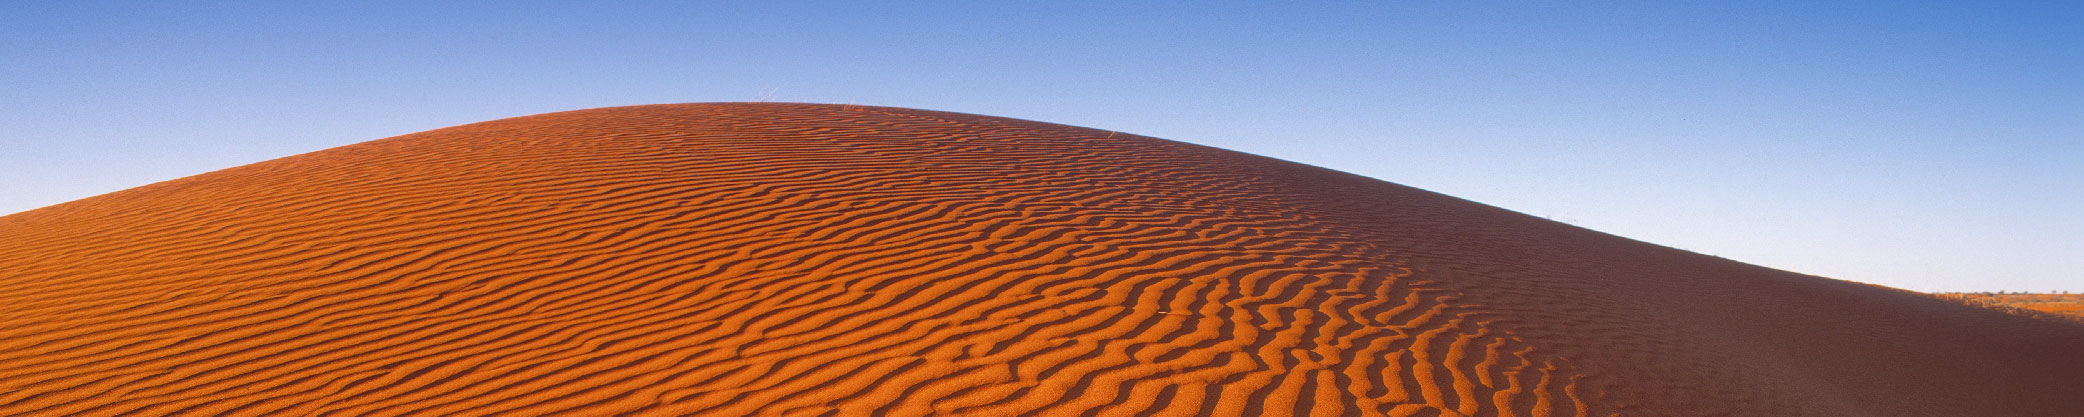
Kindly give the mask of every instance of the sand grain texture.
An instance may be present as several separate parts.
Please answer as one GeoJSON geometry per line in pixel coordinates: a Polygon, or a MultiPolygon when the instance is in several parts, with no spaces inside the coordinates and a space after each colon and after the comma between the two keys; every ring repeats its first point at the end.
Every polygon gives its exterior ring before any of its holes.
{"type": "Polygon", "coordinates": [[[1778,271],[1636,242],[1403,186],[1279,160],[1107,131],[965,114],[860,106],[748,103],[636,106],[537,115],[440,129],[243,166],[0,218],[0,415],[70,416],[467,415],[1608,416],[2084,416],[2084,326],[2012,316],[1912,293],[1778,271]]]}

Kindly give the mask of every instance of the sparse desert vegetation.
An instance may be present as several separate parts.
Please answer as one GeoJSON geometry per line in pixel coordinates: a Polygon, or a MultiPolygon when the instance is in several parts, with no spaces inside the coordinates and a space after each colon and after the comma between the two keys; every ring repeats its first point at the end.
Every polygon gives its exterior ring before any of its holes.
{"type": "Polygon", "coordinates": [[[2024,311],[2050,313],[2061,316],[2070,320],[2084,322],[2084,294],[2060,293],[1990,292],[1972,292],[1968,293],[1938,293],[1941,297],[1958,300],[1971,304],[2018,312],[2024,311]]]}

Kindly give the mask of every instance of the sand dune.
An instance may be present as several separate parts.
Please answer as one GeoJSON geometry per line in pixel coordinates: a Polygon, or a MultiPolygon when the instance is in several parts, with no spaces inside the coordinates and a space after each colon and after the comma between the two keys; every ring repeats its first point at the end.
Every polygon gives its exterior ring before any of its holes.
{"type": "Polygon", "coordinates": [[[2084,416],[2084,325],[2013,316],[1919,294],[1773,270],[1627,240],[1395,184],[1263,157],[1106,131],[983,116],[892,108],[791,104],[686,104],[595,109],[515,118],[435,130],[222,170],[0,218],[0,415],[464,415],[1611,416],[2084,416]]]}
{"type": "Polygon", "coordinates": [[[2052,316],[2056,318],[2084,322],[2084,294],[2020,293],[1938,293],[1941,297],[1961,301],[1969,304],[2002,310],[2018,314],[2033,316],[2052,316]]]}

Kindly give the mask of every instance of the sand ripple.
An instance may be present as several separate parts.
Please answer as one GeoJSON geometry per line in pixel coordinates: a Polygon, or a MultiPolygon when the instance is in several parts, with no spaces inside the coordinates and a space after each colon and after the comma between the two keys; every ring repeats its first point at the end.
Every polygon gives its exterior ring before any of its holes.
{"type": "MultiPolygon", "coordinates": [[[[0,218],[0,415],[751,415],[1338,416],[1827,415],[1873,409],[1867,397],[1819,389],[1843,378],[1780,361],[1792,349],[1750,339],[1776,331],[1717,321],[1710,289],[1768,306],[1782,297],[1757,286],[1812,292],[1849,286],[1643,245],[1404,187],[1256,156],[1099,130],[950,113],[854,106],[716,104],[625,107],[550,114],[453,127],[250,165],[0,218]],[[1741,284],[1688,285],[1690,272],[1741,284]]],[[[2016,349],[2034,358],[2084,353],[2075,330],[1975,316],[1974,321],[2060,333],[2016,349]]],[[[2006,403],[2025,416],[2081,401],[2035,397],[2006,403]]],[[[1912,393],[1953,391],[1884,374],[1878,384],[1912,393]]],[[[1883,330],[1858,340],[1924,340],[1883,330]]],[[[1883,288],[1832,290],[1897,296],[1883,288]]],[[[1924,357],[1889,352],[1891,362],[1924,357]]]]}

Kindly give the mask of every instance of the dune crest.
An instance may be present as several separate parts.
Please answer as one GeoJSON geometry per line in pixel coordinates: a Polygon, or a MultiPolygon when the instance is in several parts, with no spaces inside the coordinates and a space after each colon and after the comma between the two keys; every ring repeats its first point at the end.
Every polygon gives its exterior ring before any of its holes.
{"type": "Polygon", "coordinates": [[[740,103],[634,106],[527,116],[428,131],[243,166],[0,218],[0,415],[762,415],[1871,416],[1952,415],[2075,416],[2084,408],[2084,326],[2016,317],[1902,291],[1783,272],[1636,242],[1399,185],[1269,158],[1100,130],[965,114],[864,106],[740,103]]]}

